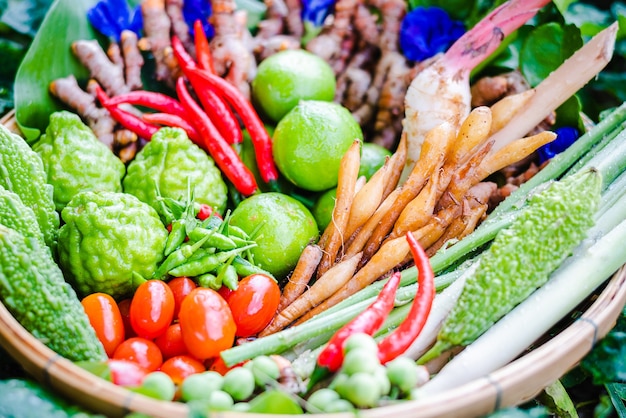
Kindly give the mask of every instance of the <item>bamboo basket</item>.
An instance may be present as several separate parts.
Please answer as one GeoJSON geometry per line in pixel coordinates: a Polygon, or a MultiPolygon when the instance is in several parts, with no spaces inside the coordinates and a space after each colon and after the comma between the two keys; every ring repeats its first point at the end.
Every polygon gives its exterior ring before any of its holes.
{"type": "MultiPolygon", "coordinates": [[[[607,283],[588,298],[584,311],[580,317],[563,325],[562,330],[516,360],[488,375],[453,389],[425,399],[404,401],[391,405],[360,411],[359,416],[366,418],[386,418],[392,415],[399,418],[422,417],[476,417],[483,416],[501,408],[519,405],[530,400],[580,362],[599,339],[603,338],[614,326],[626,302],[626,266],[623,266],[607,283]]],[[[93,411],[111,417],[123,416],[130,412],[139,412],[158,418],[187,417],[188,409],[184,403],[158,401],[133,392],[97,377],[54,352],[23,328],[0,302],[0,345],[35,379],[75,402],[93,411]]],[[[211,415],[215,417],[240,418],[264,417],[268,415],[234,412],[219,412],[211,415]]],[[[0,122],[15,132],[19,132],[12,114],[8,114],[0,122]]],[[[310,416],[323,418],[352,417],[350,413],[306,414],[310,416]]]]}

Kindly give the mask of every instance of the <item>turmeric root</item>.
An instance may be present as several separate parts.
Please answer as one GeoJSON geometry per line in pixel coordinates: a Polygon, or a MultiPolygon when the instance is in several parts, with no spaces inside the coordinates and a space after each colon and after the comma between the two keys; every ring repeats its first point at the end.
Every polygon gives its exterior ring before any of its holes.
{"type": "Polygon", "coordinates": [[[75,77],[71,75],[66,77],[57,79],[51,82],[49,86],[50,92],[61,101],[74,110],[81,116],[87,125],[91,128],[98,139],[106,145],[112,148],[114,143],[114,130],[116,123],[106,109],[97,106],[95,96],[81,89],[75,77]]]}

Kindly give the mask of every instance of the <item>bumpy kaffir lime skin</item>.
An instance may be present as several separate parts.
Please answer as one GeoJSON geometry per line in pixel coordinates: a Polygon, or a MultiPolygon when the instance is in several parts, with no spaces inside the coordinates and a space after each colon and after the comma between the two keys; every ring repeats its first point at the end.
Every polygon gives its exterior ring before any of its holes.
{"type": "Polygon", "coordinates": [[[76,114],[66,111],[58,111],[50,115],[50,121],[45,133],[33,146],[33,150],[41,156],[47,176],[47,182],[55,188],[53,196],[56,209],[60,212],[76,193],[81,191],[98,190],[121,192],[122,188],[121,182],[126,170],[123,163],[108,147],[98,140],[91,129],[85,125],[76,114]]]}
{"type": "Polygon", "coordinates": [[[549,187],[531,197],[526,208],[513,222],[510,227],[499,232],[491,246],[482,255],[476,272],[468,277],[459,300],[444,323],[438,337],[438,347],[444,349],[471,343],[499,319],[546,282],[550,275],[585,237],[593,222],[593,216],[600,202],[602,181],[600,173],[594,170],[589,170],[567,177],[563,180],[551,183],[549,187]]]}
{"type": "Polygon", "coordinates": [[[195,202],[207,204],[222,214],[225,209],[227,201],[227,187],[221,175],[212,158],[190,140],[182,130],[175,128],[162,128],[154,135],[149,143],[138,153],[133,161],[129,164],[126,176],[123,181],[123,188],[126,193],[132,194],[158,210],[157,189],[161,196],[183,201],[187,200],[188,181],[190,181],[195,202]]]}
{"type": "Polygon", "coordinates": [[[97,292],[104,292],[116,298],[127,296],[134,290],[133,272],[144,278],[150,278],[162,260],[167,236],[167,231],[156,212],[152,207],[129,194],[112,192],[81,192],[74,197],[62,211],[62,218],[65,223],[61,228],[59,234],[59,261],[68,278],[75,286],[79,293],[85,294],[97,292]]]}
{"type": "Polygon", "coordinates": [[[23,138],[13,133],[0,124],[0,185],[20,196],[24,204],[32,209],[36,217],[46,243],[55,252],[60,219],[53,201],[53,187],[46,182],[46,175],[42,161],[39,155],[33,151],[23,138]]]}
{"type": "Polygon", "coordinates": [[[74,290],[64,279],[63,273],[53,259],[50,250],[34,238],[28,238],[14,230],[0,225],[0,295],[4,304],[18,321],[34,336],[60,355],[74,361],[101,361],[107,358],[103,347],[96,335],[74,290]]]}

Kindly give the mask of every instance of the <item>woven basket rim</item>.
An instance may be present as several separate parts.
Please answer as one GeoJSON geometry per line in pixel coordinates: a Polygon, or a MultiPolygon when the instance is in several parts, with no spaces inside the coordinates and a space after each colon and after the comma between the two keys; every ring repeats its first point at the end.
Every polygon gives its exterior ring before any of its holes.
{"type": "MultiPolygon", "coordinates": [[[[487,415],[501,408],[519,405],[531,399],[579,363],[599,339],[603,338],[614,326],[626,302],[626,264],[614,274],[600,293],[594,292],[596,298],[580,317],[553,337],[531,351],[488,375],[463,385],[428,398],[401,402],[358,412],[364,418],[385,418],[392,416],[407,418],[418,415],[423,418],[434,417],[475,417],[487,415]]],[[[0,301],[0,345],[35,379],[90,410],[113,417],[125,415],[130,412],[141,412],[157,418],[187,417],[188,409],[184,403],[159,401],[136,393],[99,378],[51,350],[21,326],[0,301]]],[[[255,414],[227,411],[219,414],[226,418],[239,418],[266,417],[268,414],[255,414]]],[[[0,123],[17,132],[17,126],[13,111],[1,118],[0,123]]],[[[307,416],[328,418],[352,416],[352,414],[307,414],[307,416]]]]}

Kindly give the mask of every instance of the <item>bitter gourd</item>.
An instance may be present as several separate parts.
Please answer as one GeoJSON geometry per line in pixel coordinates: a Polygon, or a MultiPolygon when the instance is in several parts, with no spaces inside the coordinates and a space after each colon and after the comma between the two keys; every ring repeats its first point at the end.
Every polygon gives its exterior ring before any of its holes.
{"type": "Polygon", "coordinates": [[[0,185],[20,196],[24,204],[32,209],[37,219],[46,243],[50,248],[55,249],[60,220],[53,201],[53,187],[47,183],[43,163],[39,155],[33,151],[24,139],[13,133],[0,124],[0,185]]]}
{"type": "Polygon", "coordinates": [[[107,356],[74,290],[64,279],[62,272],[53,259],[51,252],[36,239],[27,237],[12,229],[0,225],[0,295],[3,303],[16,319],[34,336],[60,355],[74,361],[90,360],[94,361],[105,360],[107,356]]]}
{"type": "Polygon", "coordinates": [[[31,208],[25,205],[17,194],[0,186],[0,224],[15,230],[25,236],[38,239],[45,245],[44,238],[34,213],[31,208]]]}
{"type": "Polygon", "coordinates": [[[598,206],[601,195],[602,180],[599,171],[590,169],[551,183],[548,187],[530,198],[527,206],[508,228],[500,231],[489,248],[481,255],[476,271],[468,277],[458,301],[444,322],[433,347],[418,360],[424,363],[452,347],[465,346],[474,341],[492,325],[546,282],[550,275],[585,237],[588,229],[593,225],[593,216],[598,206]]]}

